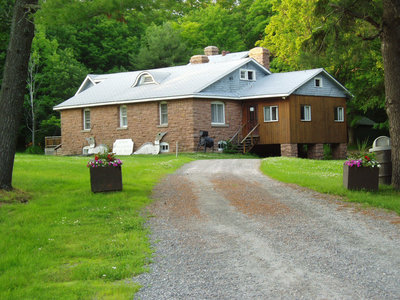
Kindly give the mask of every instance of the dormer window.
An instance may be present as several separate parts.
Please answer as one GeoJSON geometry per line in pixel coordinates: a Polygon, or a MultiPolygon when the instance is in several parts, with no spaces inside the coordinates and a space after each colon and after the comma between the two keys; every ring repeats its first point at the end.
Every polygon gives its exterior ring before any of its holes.
{"type": "Polygon", "coordinates": [[[143,74],[140,78],[139,80],[139,84],[138,85],[150,84],[155,83],[153,77],[151,75],[147,74],[143,74]]]}
{"type": "Polygon", "coordinates": [[[240,79],[242,80],[255,81],[256,79],[256,74],[254,70],[241,69],[240,72],[240,79]]]}
{"type": "Polygon", "coordinates": [[[322,78],[314,78],[314,87],[322,87],[323,85],[322,78]]]}

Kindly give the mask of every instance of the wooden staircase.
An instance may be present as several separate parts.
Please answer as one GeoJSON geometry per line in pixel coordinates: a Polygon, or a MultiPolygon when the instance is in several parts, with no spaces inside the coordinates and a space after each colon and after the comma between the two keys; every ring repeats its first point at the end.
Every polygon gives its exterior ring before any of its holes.
{"type": "Polygon", "coordinates": [[[259,124],[255,125],[248,133],[244,138],[240,139],[240,134],[243,130],[243,128],[248,124],[246,124],[242,126],[241,127],[229,141],[232,145],[234,145],[238,153],[242,153],[244,154],[250,152],[253,147],[259,142],[259,135],[254,133],[259,126],[259,124]]]}

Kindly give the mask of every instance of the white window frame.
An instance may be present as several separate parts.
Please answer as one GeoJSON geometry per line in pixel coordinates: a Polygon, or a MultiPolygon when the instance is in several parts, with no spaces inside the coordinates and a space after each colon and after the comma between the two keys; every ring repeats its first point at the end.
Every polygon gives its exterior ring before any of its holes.
{"type": "Polygon", "coordinates": [[[314,79],[314,87],[321,88],[323,87],[323,81],[321,77],[317,77],[315,78],[314,79]],[[317,81],[319,81],[319,85],[317,85],[317,81]]]}
{"type": "Polygon", "coordinates": [[[344,122],[344,107],[335,107],[335,111],[334,120],[336,122],[344,122]]]}
{"type": "Polygon", "coordinates": [[[167,102],[160,102],[159,105],[159,111],[160,125],[168,125],[168,107],[167,102]],[[166,111],[163,111],[163,107],[167,108],[166,109],[166,111]],[[166,119],[166,120],[164,119],[163,121],[163,115],[166,119]]]}
{"type": "Polygon", "coordinates": [[[301,118],[301,121],[311,121],[311,105],[301,105],[301,117],[303,114],[303,118],[301,118]]]}
{"type": "Polygon", "coordinates": [[[256,74],[255,70],[244,69],[240,69],[239,73],[240,75],[240,80],[255,81],[256,81],[256,74]],[[249,79],[249,73],[253,74],[251,75],[252,79],[249,79]]]}
{"type": "Polygon", "coordinates": [[[165,153],[169,152],[170,148],[169,147],[169,143],[165,142],[161,142],[160,145],[160,153],[165,153]]]}
{"type": "Polygon", "coordinates": [[[119,110],[120,122],[120,128],[126,128],[128,127],[127,112],[127,107],[126,105],[122,105],[119,110]]]}
{"type": "Polygon", "coordinates": [[[225,123],[225,105],[224,103],[219,101],[216,101],[211,103],[211,124],[214,125],[224,125],[225,123]],[[218,117],[218,111],[219,109],[217,108],[217,120],[213,119],[214,114],[213,111],[213,107],[218,107],[222,107],[222,120],[219,120],[218,117]]]}
{"type": "Polygon", "coordinates": [[[91,130],[91,116],[90,109],[84,109],[83,112],[83,130],[91,130]]]}
{"type": "Polygon", "coordinates": [[[279,110],[277,105],[273,105],[271,106],[264,106],[264,122],[278,122],[279,120],[279,110]],[[275,114],[276,118],[277,119],[273,119],[273,110],[277,111],[276,112],[275,114]]]}

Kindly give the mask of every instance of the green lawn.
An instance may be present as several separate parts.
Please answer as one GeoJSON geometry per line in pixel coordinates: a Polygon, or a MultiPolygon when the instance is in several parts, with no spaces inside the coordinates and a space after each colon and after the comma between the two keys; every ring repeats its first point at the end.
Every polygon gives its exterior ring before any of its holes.
{"type": "MultiPolygon", "coordinates": [[[[219,158],[249,158],[249,155],[201,154],[183,154],[177,158],[173,155],[123,157],[123,181],[124,187],[122,192],[93,194],[90,190],[89,171],[85,166],[89,158],[79,157],[59,157],[17,154],[15,162],[13,185],[22,192],[0,193],[0,299],[131,299],[139,287],[131,279],[134,275],[145,272],[152,253],[144,224],[145,218],[139,214],[151,201],[149,196],[153,187],[163,176],[174,171],[185,163],[196,159],[219,158]],[[26,204],[11,201],[30,198],[26,204]]],[[[268,175],[282,181],[295,183],[322,192],[340,195],[350,200],[390,209],[400,213],[400,194],[395,192],[389,187],[380,187],[380,191],[376,193],[346,191],[342,186],[342,161],[321,161],[281,158],[269,158],[262,161],[262,170],[268,175]]]]}
{"type": "Polygon", "coordinates": [[[149,197],[153,186],[163,176],[174,171],[185,163],[196,159],[234,157],[244,157],[220,154],[181,155],[177,158],[172,155],[123,157],[123,192],[93,194],[90,190],[89,170],[85,167],[89,158],[81,157],[60,157],[17,154],[13,177],[13,186],[25,193],[16,193],[0,194],[0,299],[131,299],[139,287],[129,278],[144,271],[151,257],[151,250],[144,224],[144,219],[140,214],[141,209],[151,201],[149,197]],[[7,203],[19,197],[26,198],[26,192],[30,195],[29,203],[7,203]]]}
{"type": "Polygon", "coordinates": [[[394,211],[400,214],[400,193],[393,190],[390,186],[380,184],[379,191],[375,192],[359,191],[349,191],[343,187],[343,165],[344,161],[340,160],[316,160],[293,158],[277,157],[263,159],[261,168],[264,173],[273,178],[288,183],[292,183],[315,190],[319,192],[324,193],[342,196],[345,201],[356,202],[375,207],[383,208],[394,211]]]}

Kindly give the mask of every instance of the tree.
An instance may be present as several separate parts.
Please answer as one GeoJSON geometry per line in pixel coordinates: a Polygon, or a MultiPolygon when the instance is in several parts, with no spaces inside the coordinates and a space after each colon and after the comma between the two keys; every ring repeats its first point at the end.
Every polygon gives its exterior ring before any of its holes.
{"type": "Polygon", "coordinates": [[[181,30],[181,35],[183,39],[187,43],[190,48],[195,49],[196,54],[203,50],[205,46],[217,46],[220,50],[235,51],[241,51],[246,49],[240,31],[239,15],[233,13],[230,9],[224,8],[217,4],[193,11],[178,21],[177,27],[181,30]]]}
{"type": "MultiPolygon", "coordinates": [[[[22,110],[26,85],[26,80],[31,47],[34,34],[34,17],[35,13],[38,8],[38,0],[16,0],[13,13],[10,38],[4,70],[0,96],[0,189],[4,189],[8,190],[12,189],[12,176],[16,144],[17,133],[22,110]]],[[[81,21],[98,15],[107,14],[123,22],[123,13],[127,8],[134,9],[141,9],[144,7],[149,7],[152,2],[132,0],[118,1],[101,0],[93,1],[67,0],[42,1],[42,9],[48,9],[44,13],[38,16],[50,22],[62,22],[81,21]]]]}
{"type": "Polygon", "coordinates": [[[53,111],[53,106],[74,95],[76,89],[85,77],[88,71],[85,67],[74,58],[72,49],[68,48],[64,49],[60,48],[57,40],[50,40],[47,36],[46,29],[43,25],[37,24],[35,32],[35,36],[32,43],[32,48],[30,62],[28,70],[28,93],[25,98],[24,108],[24,114],[26,122],[26,126],[21,126],[20,136],[24,137],[24,145],[31,142],[34,145],[39,145],[43,142],[46,132],[51,132],[51,135],[60,135],[60,128],[56,129],[53,125],[48,127],[49,123],[43,122],[53,117],[58,118],[59,114],[53,111]],[[49,129],[42,128],[42,123],[49,129]]]}
{"type": "Polygon", "coordinates": [[[38,85],[37,78],[38,71],[39,65],[39,57],[32,53],[29,60],[28,71],[27,86],[28,84],[29,97],[28,101],[29,105],[29,110],[27,114],[28,115],[27,120],[27,127],[31,133],[31,140],[32,146],[36,145],[35,137],[36,131],[36,97],[38,85]]]}
{"type": "Polygon", "coordinates": [[[271,0],[242,0],[238,6],[234,7],[233,13],[238,15],[239,24],[240,32],[246,46],[246,49],[250,49],[254,47],[257,41],[263,39],[266,25],[270,22],[270,19],[272,15],[272,5],[271,0]]]}
{"type": "Polygon", "coordinates": [[[188,63],[190,56],[190,49],[188,49],[185,42],[183,42],[179,31],[174,29],[170,23],[165,23],[160,26],[153,25],[148,28],[145,35],[142,40],[142,45],[139,51],[138,55],[130,55],[132,65],[138,69],[146,69],[166,67],[176,65],[188,63]]]}
{"type": "Polygon", "coordinates": [[[1,80],[4,70],[4,66],[9,38],[13,10],[14,0],[2,0],[0,3],[0,87],[1,85],[1,80]]]}
{"type": "Polygon", "coordinates": [[[8,190],[12,189],[12,174],[16,144],[16,137],[23,104],[26,85],[26,79],[31,46],[34,33],[33,15],[37,7],[38,0],[15,0],[11,29],[10,38],[4,70],[0,96],[0,189],[4,189],[8,190]]]}
{"type": "MultiPolygon", "coordinates": [[[[317,13],[322,14],[326,16],[335,14],[340,16],[343,20],[344,25],[357,21],[366,23],[374,30],[368,30],[367,35],[363,34],[358,37],[367,40],[374,40],[380,38],[384,70],[385,95],[386,99],[385,103],[386,111],[389,121],[389,128],[392,146],[392,185],[396,190],[400,190],[400,84],[400,58],[400,0],[381,0],[383,1],[371,0],[356,1],[340,0],[333,1],[325,0],[319,0],[317,13]]],[[[348,29],[347,25],[344,29],[348,29]]]]}

